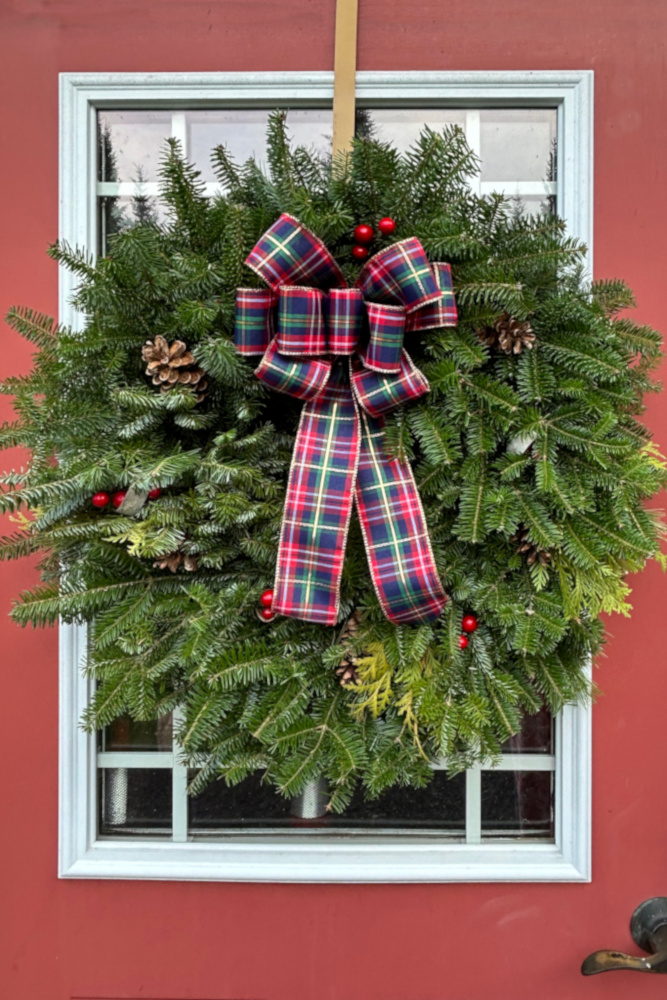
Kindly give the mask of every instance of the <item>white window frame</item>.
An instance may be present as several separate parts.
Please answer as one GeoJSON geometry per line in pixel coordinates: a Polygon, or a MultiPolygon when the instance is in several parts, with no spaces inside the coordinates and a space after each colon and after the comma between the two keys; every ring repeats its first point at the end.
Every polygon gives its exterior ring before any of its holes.
{"type": "MultiPolygon", "coordinates": [[[[454,882],[591,881],[591,706],[567,706],[556,719],[556,752],[550,765],[555,772],[555,843],[483,842],[479,836],[479,817],[467,817],[468,838],[466,843],[427,837],[364,833],[358,836],[316,832],[313,836],[227,833],[215,841],[187,839],[187,817],[175,824],[171,840],[103,839],[97,837],[97,753],[95,737],[80,730],[80,718],[91,698],[92,682],[82,674],[86,644],[86,627],[60,624],[59,876],[65,878],[119,878],[294,882],[454,882]]],[[[114,73],[60,74],[60,238],[94,252],[96,220],[96,116],[98,108],[177,108],[297,106],[331,106],[334,74],[327,72],[294,73],[114,73]]],[[[375,106],[558,107],[558,205],[571,233],[588,245],[588,269],[592,274],[593,105],[593,71],[543,71],[439,72],[358,72],[357,100],[375,106]]],[[[61,267],[59,278],[60,321],[75,326],[79,320],[70,304],[74,278],[61,267]]],[[[164,766],[173,766],[174,785],[185,782],[185,768],[168,753],[163,753],[164,766]]],[[[468,789],[478,785],[483,767],[467,771],[468,789]]],[[[530,767],[530,757],[524,755],[520,766],[530,767]]]]}

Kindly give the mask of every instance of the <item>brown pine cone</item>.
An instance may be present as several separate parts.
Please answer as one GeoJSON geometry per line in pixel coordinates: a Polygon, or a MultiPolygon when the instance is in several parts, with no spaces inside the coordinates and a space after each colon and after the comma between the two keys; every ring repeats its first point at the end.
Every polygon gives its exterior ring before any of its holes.
{"type": "Polygon", "coordinates": [[[198,560],[196,556],[185,554],[181,550],[177,550],[169,554],[158,558],[154,563],[154,567],[162,570],[169,569],[172,573],[176,573],[181,566],[186,572],[195,572],[198,568],[198,560]]]}
{"type": "Polygon", "coordinates": [[[516,534],[509,539],[516,545],[516,551],[520,554],[526,556],[527,563],[530,567],[538,560],[543,567],[549,566],[551,560],[551,555],[549,551],[540,548],[528,539],[529,529],[521,525],[516,534]]]}
{"type": "Polygon", "coordinates": [[[150,376],[153,384],[165,392],[177,385],[187,385],[197,391],[199,400],[203,399],[208,385],[205,372],[197,363],[194,357],[182,340],[176,340],[170,345],[162,335],[157,335],[154,342],[148,340],[142,348],[142,359],[147,362],[146,375],[150,376]]]}
{"type": "Polygon", "coordinates": [[[342,686],[346,686],[357,683],[360,679],[355,666],[356,659],[346,656],[340,663],[335,672],[342,686]]]}
{"type": "MultiPolygon", "coordinates": [[[[343,686],[357,683],[360,679],[356,669],[357,657],[350,648],[345,654],[336,669],[336,675],[343,686]]],[[[358,631],[362,616],[361,612],[357,608],[348,619],[341,633],[340,642],[344,645],[349,646],[349,640],[353,638],[358,631]]]]}
{"type": "Polygon", "coordinates": [[[532,349],[535,339],[535,335],[529,322],[519,320],[510,316],[505,312],[494,322],[493,326],[477,331],[479,338],[491,348],[501,350],[507,354],[520,354],[523,348],[532,349]]]}

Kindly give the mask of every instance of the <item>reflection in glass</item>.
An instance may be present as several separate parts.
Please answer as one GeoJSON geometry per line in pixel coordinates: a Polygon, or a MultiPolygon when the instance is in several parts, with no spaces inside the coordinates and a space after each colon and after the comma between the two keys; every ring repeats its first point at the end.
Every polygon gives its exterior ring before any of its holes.
{"type": "Polygon", "coordinates": [[[202,793],[189,799],[189,827],[192,832],[212,832],[216,830],[239,828],[283,828],[292,830],[313,828],[371,830],[391,829],[409,831],[435,830],[444,834],[463,835],[465,827],[465,777],[462,773],[449,780],[445,772],[438,771],[425,789],[399,788],[389,790],[377,800],[365,800],[362,792],[358,791],[343,815],[324,814],[313,820],[300,819],[290,802],[276,793],[271,786],[262,783],[259,775],[253,775],[230,789],[221,780],[208,786],[202,793]]]}
{"type": "MultiPolygon", "coordinates": [[[[446,125],[457,125],[464,130],[466,122],[466,110],[444,108],[382,108],[362,109],[370,128],[363,130],[377,141],[393,143],[400,152],[405,152],[416,142],[425,125],[435,131],[441,131],[446,125]]],[[[357,132],[359,132],[359,122],[357,122],[357,132]]]]}
{"type": "Polygon", "coordinates": [[[510,197],[511,207],[511,211],[514,216],[527,218],[535,215],[556,214],[556,196],[545,193],[544,195],[530,195],[514,196],[510,197]]]}
{"type": "Polygon", "coordinates": [[[481,776],[482,835],[486,837],[508,836],[526,838],[554,838],[553,772],[529,771],[484,771],[481,776]]]}
{"type": "Polygon", "coordinates": [[[149,110],[134,111],[98,111],[98,129],[100,149],[98,180],[102,182],[122,182],[135,181],[139,171],[144,181],[157,181],[160,158],[164,149],[164,142],[172,133],[172,113],[168,110],[153,111],[149,110]]]}
{"type": "Polygon", "coordinates": [[[127,716],[120,717],[100,732],[100,751],[109,752],[172,751],[172,717],[170,713],[156,720],[144,721],[137,721],[127,716]]]}
{"type": "MultiPolygon", "coordinates": [[[[218,145],[224,145],[238,165],[253,157],[262,168],[266,170],[266,131],[270,112],[266,110],[229,110],[186,111],[187,145],[188,159],[196,165],[204,181],[214,181],[215,177],[211,163],[211,152],[218,145]]],[[[287,115],[287,123],[292,142],[296,145],[303,145],[326,155],[330,153],[332,130],[332,109],[291,109],[287,115]]]]}
{"type": "MultiPolygon", "coordinates": [[[[207,786],[199,795],[189,796],[189,827],[194,832],[203,832],[228,828],[251,827],[257,828],[291,826],[290,801],[277,794],[273,787],[262,782],[260,775],[254,774],[233,787],[228,787],[222,779],[207,786]]],[[[193,780],[196,772],[189,772],[189,781],[193,780]]]]}
{"type": "Polygon", "coordinates": [[[100,768],[98,772],[99,830],[101,835],[169,833],[172,825],[172,773],[170,769],[100,768]]]}
{"type": "Polygon", "coordinates": [[[109,237],[133,225],[143,222],[154,222],[160,224],[166,221],[167,215],[166,205],[158,198],[146,195],[139,186],[136,196],[104,196],[98,198],[98,251],[101,255],[105,255],[108,249],[108,241],[109,237]]]}
{"type": "Polygon", "coordinates": [[[361,791],[357,793],[343,815],[330,817],[329,825],[333,827],[376,828],[411,830],[437,830],[443,833],[463,834],[465,829],[465,777],[462,773],[450,778],[445,771],[436,771],[430,783],[424,789],[406,788],[392,788],[375,800],[365,800],[361,791]]]}
{"type": "Polygon", "coordinates": [[[497,108],[480,111],[482,181],[500,182],[513,181],[547,181],[556,180],[555,148],[557,129],[557,110],[548,108],[529,108],[517,109],[497,108]]]}
{"type": "Polygon", "coordinates": [[[527,715],[523,718],[520,731],[509,739],[502,747],[502,753],[521,753],[554,754],[554,719],[545,707],[539,712],[531,715],[527,715]]]}

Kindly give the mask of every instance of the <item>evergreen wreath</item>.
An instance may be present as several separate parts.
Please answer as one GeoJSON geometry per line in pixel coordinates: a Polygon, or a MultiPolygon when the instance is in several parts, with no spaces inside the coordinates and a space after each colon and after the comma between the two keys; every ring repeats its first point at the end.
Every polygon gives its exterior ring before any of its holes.
{"type": "Polygon", "coordinates": [[[394,784],[424,786],[435,759],[447,758],[452,771],[497,754],[526,714],[591,696],[585,667],[604,642],[603,612],[629,613],[627,576],[659,557],[660,519],[644,502],[667,483],[667,470],[639,417],[660,355],[659,333],[620,314],[634,303],[622,281],[586,282],[582,247],[553,215],[524,218],[502,196],[474,196],[465,182],[478,166],[459,129],[425,130],[408,154],[368,137],[356,141],[346,169],[289,142],[282,113],[269,120],[267,177],[252,160],[238,168],[221,146],[212,157],[224,194],[208,200],[198,174],[171,140],[160,170],[169,223],[147,220],[112,237],[109,256],[96,260],[60,242],[50,256],[80,279],[74,302],[86,319],[82,331],[66,329],[27,309],[12,309],[8,324],[38,347],[31,374],[5,379],[3,391],[14,396],[17,419],[1,429],[1,446],[29,448],[29,465],[4,475],[0,510],[13,513],[20,527],[0,544],[5,560],[40,552],[42,584],[21,595],[12,612],[15,622],[42,626],[63,620],[91,623],[87,669],[98,689],[83,723],[93,731],[125,713],[144,721],[182,707],[179,743],[196,773],[194,793],[217,776],[233,784],[256,771],[288,797],[318,776],[327,778],[331,809],[342,812],[359,783],[371,797],[394,784]],[[280,616],[266,622],[258,615],[261,593],[272,584],[287,478],[301,403],[265,390],[232,343],[236,288],[261,285],[243,264],[258,238],[283,213],[290,213],[322,239],[352,285],[361,265],[352,252],[356,224],[392,217],[397,230],[375,247],[416,235],[431,259],[451,262],[459,325],[409,337],[409,352],[430,381],[431,393],[388,417],[384,441],[389,454],[411,458],[439,571],[450,600],[437,623],[395,626],[385,619],[373,592],[359,526],[353,520],[343,573],[340,622],[334,628],[280,616]],[[462,642],[462,618],[473,614],[479,626],[462,642]]]}

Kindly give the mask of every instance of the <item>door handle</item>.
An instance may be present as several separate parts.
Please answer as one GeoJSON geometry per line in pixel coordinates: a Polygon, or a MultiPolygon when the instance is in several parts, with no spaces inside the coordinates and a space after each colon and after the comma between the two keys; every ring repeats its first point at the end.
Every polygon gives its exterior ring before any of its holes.
{"type": "Polygon", "coordinates": [[[599,950],[589,955],[582,964],[581,973],[586,976],[609,971],[625,970],[648,973],[667,974],[667,897],[654,897],[640,904],[633,914],[630,926],[632,938],[641,949],[649,954],[645,956],[632,956],[618,951],[608,950],[599,950]]]}

